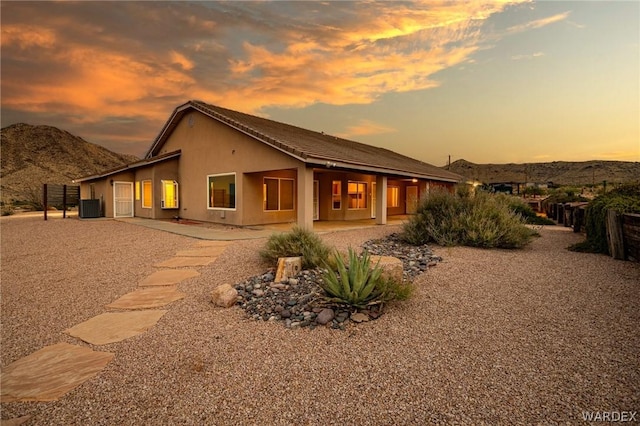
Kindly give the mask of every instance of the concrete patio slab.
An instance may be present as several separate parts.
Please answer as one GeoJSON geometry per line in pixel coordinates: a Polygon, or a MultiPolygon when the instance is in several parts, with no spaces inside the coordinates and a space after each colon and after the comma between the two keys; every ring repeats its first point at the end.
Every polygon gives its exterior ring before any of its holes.
{"type": "Polygon", "coordinates": [[[156,324],[159,320],[167,311],[165,310],[144,310],[146,311],[104,313],[90,319],[71,328],[65,331],[70,335],[93,345],[103,345],[120,341],[143,333],[156,324]]]}
{"type": "Polygon", "coordinates": [[[174,301],[184,298],[185,294],[177,290],[176,286],[165,286],[161,287],[151,287],[139,289],[124,295],[115,301],[105,307],[112,309],[127,309],[131,310],[156,308],[164,306],[174,301]]]}
{"type": "Polygon", "coordinates": [[[171,268],[188,267],[201,266],[205,266],[215,261],[217,257],[175,257],[154,265],[156,267],[171,268]]]}
{"type": "Polygon", "coordinates": [[[139,287],[160,286],[175,285],[184,280],[201,275],[198,271],[191,269],[167,269],[165,270],[156,271],[138,283],[139,287]]]}
{"type": "Polygon", "coordinates": [[[176,254],[177,257],[216,257],[223,253],[226,248],[225,246],[211,246],[207,247],[201,247],[197,248],[178,251],[176,254]]]}
{"type": "Polygon", "coordinates": [[[8,365],[1,375],[0,382],[0,402],[37,401],[55,401],[69,391],[80,385],[100,372],[114,357],[113,353],[92,351],[90,348],[77,346],[65,343],[60,343],[39,350],[8,365]]]}

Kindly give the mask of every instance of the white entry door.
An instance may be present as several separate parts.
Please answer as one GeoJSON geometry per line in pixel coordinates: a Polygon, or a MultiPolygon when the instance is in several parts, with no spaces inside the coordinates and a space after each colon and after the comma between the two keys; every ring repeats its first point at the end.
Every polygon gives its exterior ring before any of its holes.
{"type": "Polygon", "coordinates": [[[414,214],[417,212],[418,202],[418,186],[406,186],[406,214],[414,214]]]}
{"type": "Polygon", "coordinates": [[[134,217],[134,207],[133,186],[133,182],[114,182],[114,218],[125,217],[134,217]]]}

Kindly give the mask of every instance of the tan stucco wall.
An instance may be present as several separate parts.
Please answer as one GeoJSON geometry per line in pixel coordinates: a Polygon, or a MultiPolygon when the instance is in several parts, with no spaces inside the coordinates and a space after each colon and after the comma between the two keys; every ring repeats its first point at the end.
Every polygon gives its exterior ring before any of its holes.
{"type": "Polygon", "coordinates": [[[156,219],[169,219],[179,215],[179,209],[162,209],[161,205],[162,195],[162,180],[176,180],[179,184],[179,204],[180,202],[182,187],[178,168],[179,164],[178,158],[169,160],[153,164],[142,168],[136,169],[135,175],[135,179],[142,189],[142,181],[147,180],[152,180],[152,208],[142,208],[142,197],[138,200],[134,200],[134,209],[136,217],[140,217],[156,219]]]}
{"type": "Polygon", "coordinates": [[[101,209],[105,217],[114,217],[114,199],[113,186],[110,182],[134,182],[134,173],[131,171],[126,171],[124,172],[118,173],[102,179],[97,179],[89,181],[81,182],[80,187],[81,199],[89,199],[91,194],[91,184],[94,185],[95,198],[101,200],[101,209]]]}
{"type": "MultiPolygon", "coordinates": [[[[181,149],[182,153],[179,159],[180,175],[178,181],[180,185],[180,216],[189,219],[238,225],[247,224],[266,223],[273,218],[263,217],[266,222],[259,220],[258,216],[262,214],[262,189],[259,190],[258,205],[245,195],[245,185],[256,185],[252,179],[246,177],[245,173],[263,172],[269,170],[296,169],[301,162],[242,133],[218,122],[198,112],[192,112],[184,117],[178,124],[163,146],[159,154],[181,149]],[[236,172],[236,208],[233,210],[208,209],[208,175],[228,173],[236,172]]],[[[254,186],[248,190],[255,194],[257,190],[254,186]]]]}
{"type": "Polygon", "coordinates": [[[243,182],[243,194],[242,194],[244,210],[244,224],[249,225],[278,223],[295,222],[297,209],[296,204],[297,200],[296,193],[296,183],[297,175],[296,170],[277,170],[265,172],[245,174],[243,182]],[[267,178],[289,178],[294,180],[294,209],[287,211],[264,211],[263,185],[265,176],[267,178]]]}
{"type": "Polygon", "coordinates": [[[314,179],[319,182],[319,220],[328,220],[332,221],[345,220],[355,220],[371,218],[371,200],[372,182],[375,182],[375,176],[363,174],[344,172],[326,172],[316,172],[314,179]],[[348,209],[348,181],[355,181],[367,183],[367,206],[363,209],[348,209]],[[332,207],[332,183],[335,179],[342,182],[342,201],[340,210],[334,210],[332,207]]]}
{"type": "Polygon", "coordinates": [[[106,207],[105,202],[108,196],[113,209],[113,197],[113,192],[108,179],[102,179],[100,180],[96,180],[84,182],[80,182],[80,198],[83,200],[87,199],[91,199],[91,186],[93,183],[94,189],[94,193],[95,199],[100,200],[100,204],[101,214],[106,215],[106,207]]]}

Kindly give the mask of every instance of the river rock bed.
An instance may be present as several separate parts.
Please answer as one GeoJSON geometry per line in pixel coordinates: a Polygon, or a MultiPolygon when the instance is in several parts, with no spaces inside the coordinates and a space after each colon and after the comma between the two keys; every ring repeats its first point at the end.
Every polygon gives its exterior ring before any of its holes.
{"type": "MultiPolygon", "coordinates": [[[[365,322],[377,319],[382,313],[381,306],[373,306],[367,309],[359,309],[346,305],[327,301],[325,292],[321,287],[324,271],[321,267],[302,271],[293,278],[289,278],[275,283],[275,269],[271,269],[260,275],[254,276],[234,286],[238,293],[237,305],[244,309],[250,317],[256,320],[283,322],[286,328],[307,327],[311,329],[321,326],[344,330],[349,324],[365,322]]],[[[403,262],[403,280],[410,283],[414,278],[442,260],[439,256],[435,256],[427,245],[413,246],[402,242],[397,234],[392,234],[384,238],[365,242],[362,247],[373,255],[396,257],[403,262]]]]}

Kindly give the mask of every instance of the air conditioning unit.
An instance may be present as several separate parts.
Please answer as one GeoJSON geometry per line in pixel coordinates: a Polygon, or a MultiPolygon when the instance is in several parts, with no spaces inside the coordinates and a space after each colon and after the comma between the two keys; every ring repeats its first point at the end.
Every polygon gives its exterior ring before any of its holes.
{"type": "Polygon", "coordinates": [[[84,200],[80,200],[79,211],[79,218],[99,218],[101,213],[100,208],[100,199],[86,199],[84,200]]]}

